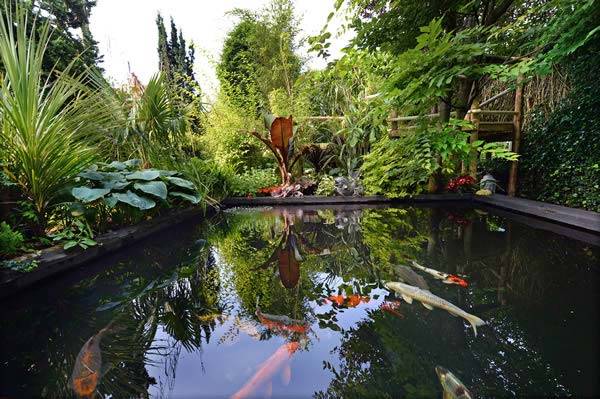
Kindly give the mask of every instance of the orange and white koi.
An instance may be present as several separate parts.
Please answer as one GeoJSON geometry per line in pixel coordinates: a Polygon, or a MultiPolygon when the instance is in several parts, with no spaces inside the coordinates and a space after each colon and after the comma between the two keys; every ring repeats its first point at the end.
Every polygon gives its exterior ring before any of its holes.
{"type": "Polygon", "coordinates": [[[272,388],[272,379],[279,370],[283,369],[283,383],[287,385],[291,379],[291,373],[290,360],[293,354],[299,349],[300,345],[298,342],[289,342],[278,348],[276,352],[272,355],[263,363],[259,369],[248,382],[231,397],[233,399],[241,399],[256,396],[256,391],[263,386],[267,387],[267,395],[272,388]]]}
{"type": "Polygon", "coordinates": [[[385,301],[380,305],[380,309],[401,319],[404,319],[404,315],[397,311],[397,310],[400,306],[400,302],[394,301],[385,301]]]}
{"type": "Polygon", "coordinates": [[[100,346],[100,342],[104,335],[111,327],[113,322],[111,323],[99,331],[99,332],[88,339],[80,350],[76,358],[71,377],[70,382],[71,387],[77,396],[83,398],[91,398],[95,392],[101,377],[102,359],[100,346]]]}
{"type": "Polygon", "coordinates": [[[257,302],[256,312],[255,313],[262,325],[271,330],[278,331],[284,331],[293,333],[306,334],[309,329],[309,323],[303,320],[296,320],[284,315],[273,315],[261,312],[257,302]]]}
{"type": "Polygon", "coordinates": [[[456,275],[446,273],[433,269],[425,267],[421,265],[414,261],[411,261],[411,265],[416,268],[425,272],[437,279],[442,280],[443,283],[448,284],[454,284],[459,285],[462,287],[467,287],[468,283],[460,277],[456,275]]]}

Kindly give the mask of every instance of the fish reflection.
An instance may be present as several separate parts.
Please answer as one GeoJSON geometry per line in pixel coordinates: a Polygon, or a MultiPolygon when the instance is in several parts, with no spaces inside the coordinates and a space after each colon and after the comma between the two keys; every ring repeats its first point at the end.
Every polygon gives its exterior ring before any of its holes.
{"type": "Polygon", "coordinates": [[[448,284],[454,284],[459,285],[464,288],[468,287],[468,283],[460,277],[456,275],[449,274],[433,269],[425,267],[421,265],[414,261],[411,261],[411,265],[416,268],[425,272],[437,279],[442,280],[443,283],[448,284]]]}
{"type": "Polygon", "coordinates": [[[364,296],[357,294],[353,294],[346,297],[342,295],[338,294],[339,295],[333,295],[329,296],[326,300],[340,307],[344,306],[352,308],[357,306],[362,303],[367,303],[371,300],[368,296],[364,296]]]}
{"type": "Polygon", "coordinates": [[[113,322],[112,322],[88,339],[80,350],[76,358],[70,381],[71,387],[77,396],[84,398],[91,397],[95,392],[101,377],[102,360],[100,342],[105,334],[112,328],[113,322]]]}
{"type": "Polygon", "coordinates": [[[309,324],[303,320],[296,320],[284,315],[273,315],[261,312],[260,308],[257,301],[256,311],[255,313],[261,324],[267,328],[276,332],[285,332],[305,334],[309,331],[309,324]]]}
{"type": "Polygon", "coordinates": [[[477,336],[477,331],[476,327],[481,326],[486,324],[483,320],[474,315],[470,314],[453,304],[435,295],[428,291],[399,282],[387,282],[385,285],[386,289],[400,294],[405,301],[410,304],[414,299],[422,303],[424,307],[432,311],[434,307],[442,309],[453,315],[461,317],[469,322],[473,329],[475,336],[477,336]]]}
{"type": "Polygon", "coordinates": [[[272,390],[272,379],[281,369],[282,377],[282,381],[284,385],[288,385],[292,377],[291,373],[290,360],[293,354],[299,349],[300,345],[298,342],[289,342],[278,348],[276,352],[263,363],[259,369],[247,383],[230,398],[235,399],[239,399],[257,396],[257,392],[261,387],[265,387],[267,397],[270,397],[272,390]]]}
{"type": "Polygon", "coordinates": [[[439,366],[435,366],[435,370],[443,389],[443,399],[471,399],[472,395],[462,382],[452,373],[443,367],[439,366]]]}

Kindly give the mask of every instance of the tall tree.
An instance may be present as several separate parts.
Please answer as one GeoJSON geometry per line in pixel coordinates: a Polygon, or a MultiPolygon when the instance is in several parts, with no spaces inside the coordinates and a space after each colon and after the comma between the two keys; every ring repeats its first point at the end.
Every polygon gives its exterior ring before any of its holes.
{"type": "MultiPolygon", "coordinates": [[[[202,111],[201,92],[200,86],[195,77],[193,67],[195,59],[195,53],[193,44],[187,45],[182,30],[178,29],[172,17],[170,20],[170,33],[168,37],[163,18],[159,12],[156,19],[158,34],[158,44],[157,48],[159,61],[159,69],[165,77],[176,104],[180,107],[187,107],[192,103],[194,109],[202,111]]],[[[199,129],[199,122],[198,118],[192,116],[192,125],[199,129]]]]}
{"type": "Polygon", "coordinates": [[[274,90],[282,89],[290,96],[293,83],[299,75],[303,61],[297,54],[298,44],[298,30],[299,22],[295,16],[292,0],[272,0],[266,8],[257,13],[240,9],[233,10],[231,14],[240,18],[238,23],[226,38],[217,72],[223,89],[235,100],[242,103],[253,103],[258,110],[267,109],[268,105],[269,94],[274,90]]]}
{"type": "Polygon", "coordinates": [[[53,70],[58,71],[64,71],[70,64],[72,74],[80,74],[87,68],[100,69],[98,65],[102,60],[97,45],[89,28],[89,19],[92,9],[96,4],[96,0],[29,0],[25,1],[9,0],[2,5],[2,15],[7,9],[14,15],[17,4],[28,13],[28,28],[33,27],[34,21],[38,32],[45,23],[49,24],[51,32],[43,63],[43,69],[46,74],[53,70]]]}

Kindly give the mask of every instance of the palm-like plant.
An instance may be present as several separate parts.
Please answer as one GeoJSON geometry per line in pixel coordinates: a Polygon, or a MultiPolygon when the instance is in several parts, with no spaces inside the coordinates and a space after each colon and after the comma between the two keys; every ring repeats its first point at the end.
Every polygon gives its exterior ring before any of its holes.
{"type": "Polygon", "coordinates": [[[142,85],[132,73],[133,83],[129,89],[120,89],[112,87],[103,77],[98,75],[94,75],[94,84],[102,94],[104,103],[113,109],[114,121],[116,128],[110,135],[113,143],[112,156],[118,159],[140,158],[146,163],[150,163],[151,158],[159,157],[166,147],[170,150],[177,149],[185,140],[185,136],[189,123],[186,109],[179,109],[175,105],[166,80],[162,74],[158,73],[151,78],[146,86],[142,85]]]}
{"type": "Polygon", "coordinates": [[[69,77],[67,72],[50,71],[57,78],[51,83],[45,79],[42,65],[50,33],[49,27],[46,23],[38,31],[37,38],[35,26],[31,28],[31,33],[27,32],[27,19],[23,10],[17,9],[15,19],[11,17],[12,12],[5,12],[0,21],[0,58],[5,74],[0,86],[0,116],[2,123],[0,138],[7,176],[19,186],[24,194],[33,204],[43,227],[50,206],[56,202],[61,189],[95,159],[94,142],[98,136],[98,128],[106,116],[100,104],[95,103],[95,95],[84,87],[85,76],[69,77]]]}

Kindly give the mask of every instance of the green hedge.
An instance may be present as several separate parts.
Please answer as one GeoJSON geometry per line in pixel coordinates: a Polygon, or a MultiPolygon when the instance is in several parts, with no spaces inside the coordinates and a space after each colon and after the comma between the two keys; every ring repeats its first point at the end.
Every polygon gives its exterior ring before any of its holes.
{"type": "Polygon", "coordinates": [[[580,51],[568,67],[572,83],[572,91],[550,115],[535,111],[530,125],[524,133],[519,175],[520,179],[519,190],[522,197],[600,212],[600,80],[598,74],[600,70],[600,45],[594,44],[580,51]]]}

